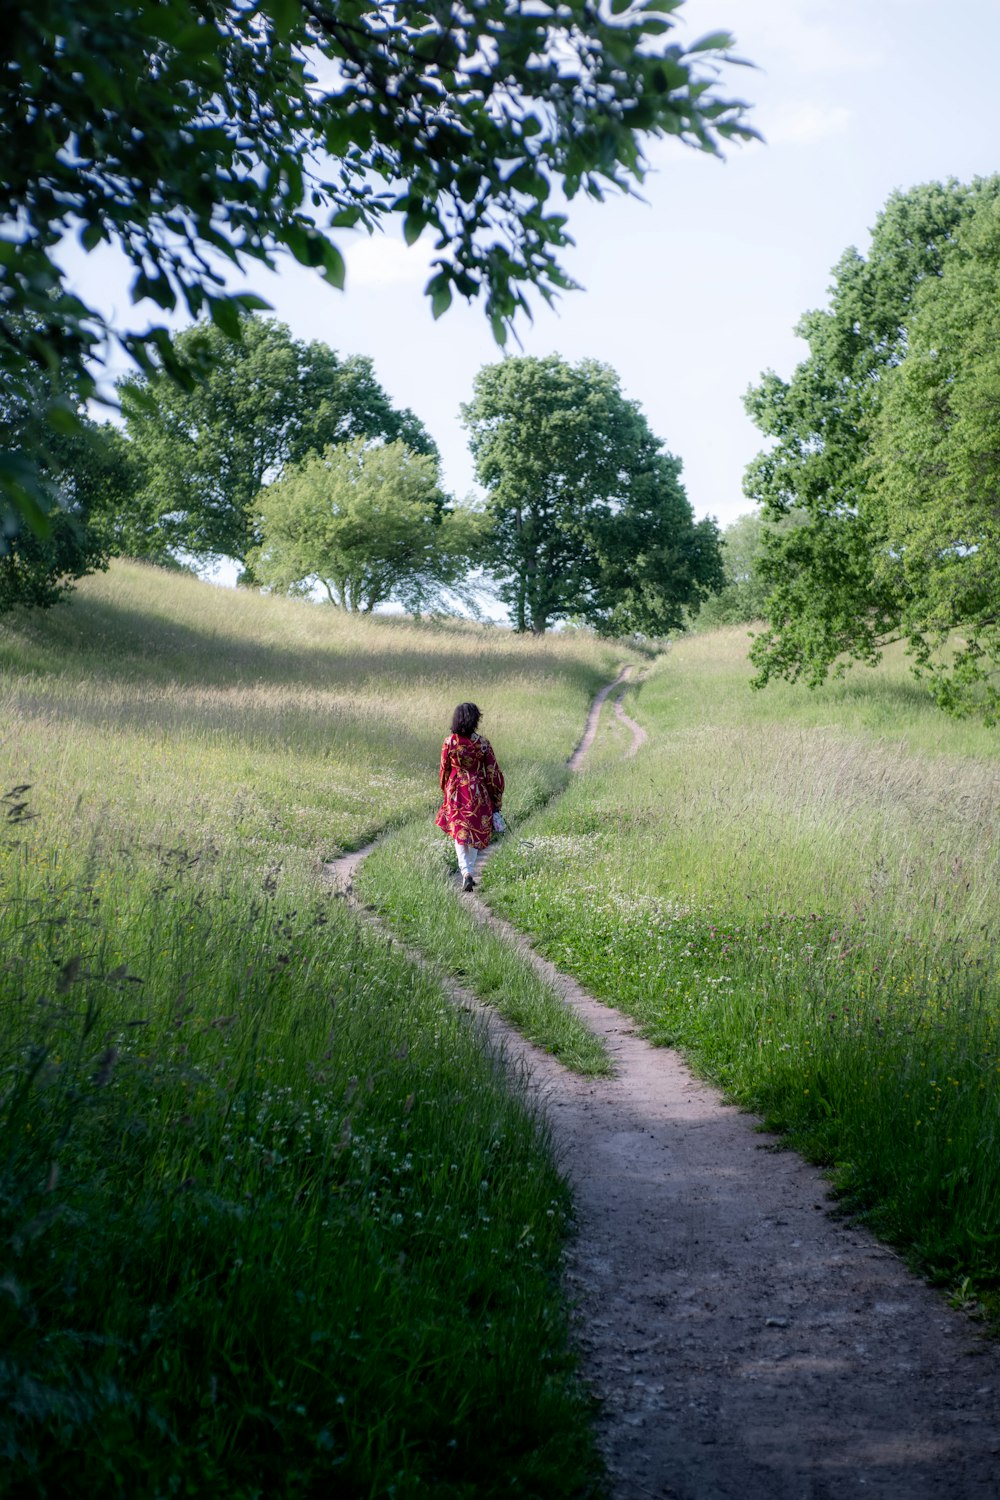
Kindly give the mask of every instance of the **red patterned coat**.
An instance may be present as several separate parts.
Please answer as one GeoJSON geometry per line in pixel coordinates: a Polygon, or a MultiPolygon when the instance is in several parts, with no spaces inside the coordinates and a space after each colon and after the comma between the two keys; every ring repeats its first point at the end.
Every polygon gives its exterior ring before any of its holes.
{"type": "Polygon", "coordinates": [[[477,734],[468,737],[451,734],[445,740],[441,752],[440,783],[444,801],[435,823],[457,841],[482,849],[490,843],[493,811],[500,811],[504,787],[504,779],[489,741],[477,734]]]}

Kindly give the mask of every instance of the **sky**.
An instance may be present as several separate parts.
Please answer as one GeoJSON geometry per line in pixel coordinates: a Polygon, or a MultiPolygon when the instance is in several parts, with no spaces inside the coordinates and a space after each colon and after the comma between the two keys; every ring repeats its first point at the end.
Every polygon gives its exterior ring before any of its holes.
{"type": "MultiPolygon", "coordinates": [[[[727,146],[725,161],[670,143],[652,143],[643,198],[572,203],[569,228],[577,243],[562,263],[585,290],[562,295],[554,312],[537,299],[534,322],[518,324],[522,353],[603,360],[619,373],[624,394],[640,403],[654,431],[683,462],[683,479],[696,516],[713,515],[723,527],[751,507],[740,491],[743,471],[763,441],[742,410],[742,394],[768,367],[787,377],[806,350],[793,331],[804,311],[825,304],[832,268],[849,244],[865,252],[874,220],[891,191],[951,177],[964,181],[1000,170],[1000,126],[980,61],[1000,55],[1000,0],[798,0],[684,0],[672,39],[689,41],[720,28],[734,33],[737,53],[755,66],[724,69],[725,92],[751,104],[749,118],[766,142],[727,146]]],[[[288,261],[275,276],[257,269],[249,279],[298,338],[322,340],[344,354],[368,354],[393,402],[419,415],[441,450],[445,486],[459,497],[476,491],[460,410],[479,368],[502,357],[479,305],[457,303],[436,323],[422,294],[431,249],[423,240],[409,250],[390,233],[346,245],[348,272],[343,294],[288,261]]],[[[112,255],[68,256],[76,289],[128,318],[126,283],[112,255]]]]}

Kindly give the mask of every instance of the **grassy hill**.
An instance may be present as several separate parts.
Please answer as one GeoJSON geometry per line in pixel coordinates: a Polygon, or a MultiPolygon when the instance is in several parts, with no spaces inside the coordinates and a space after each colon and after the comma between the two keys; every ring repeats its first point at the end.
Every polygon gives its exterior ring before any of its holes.
{"type": "Polygon", "coordinates": [[[464,624],[344,618],[325,608],[228,591],[138,566],[116,565],[53,611],[0,622],[0,714],[5,825],[0,833],[0,1107],[5,1155],[0,1163],[0,1395],[6,1492],[22,1494],[418,1495],[589,1494],[596,1474],[584,1401],[575,1384],[556,1275],[569,1204],[540,1125],[430,979],[329,896],[320,861],[388,827],[433,813],[439,748],[455,701],[474,697],[510,781],[515,818],[560,786],[591,695],[621,659],[610,646],[567,634],[538,642],[464,624]]]}
{"type": "Polygon", "coordinates": [[[12,775],[33,783],[33,803],[49,817],[63,820],[79,805],[85,821],[97,803],[131,832],[176,839],[189,830],[203,843],[266,841],[274,856],[296,864],[356,846],[388,823],[404,821],[433,803],[438,753],[455,703],[471,697],[485,709],[484,727],[518,787],[549,775],[574,745],[590,694],[614,669],[620,654],[586,636],[556,635],[538,641],[462,623],[339,615],[331,609],[207,586],[194,578],[118,563],[107,576],[87,578],[63,607],[0,626],[0,711],[7,726],[2,753],[12,775]]]}
{"type": "Polygon", "coordinates": [[[649,729],[650,743],[633,762],[619,764],[615,725],[606,725],[594,768],[529,825],[530,849],[504,849],[488,869],[486,897],[593,989],[630,1009],[653,1040],[682,1046],[697,1066],[833,1172],[847,1206],[858,1210],[961,1296],[1000,1303],[1000,987],[996,950],[1000,857],[1000,738],[995,731],[946,719],[907,677],[904,659],[890,654],[877,672],[860,671],[815,693],[785,685],[749,692],[745,631],[731,630],[685,639],[660,658],[629,709],[649,729]]]}
{"type": "Polygon", "coordinates": [[[813,693],[781,686],[750,694],[742,631],[723,631],[679,642],[631,696],[650,743],[625,764],[621,726],[607,714],[589,770],[567,787],[566,762],[593,692],[624,659],[618,648],[570,633],[535,641],[456,622],[345,618],[321,607],[212,588],[193,579],[119,564],[51,612],[0,621],[0,1000],[0,1326],[1,1494],[458,1496],[598,1494],[600,1479],[568,1344],[557,1273],[570,1206],[542,1124],[431,978],[330,895],[321,862],[388,830],[362,881],[366,898],[444,966],[461,973],[570,1065],[597,1072],[607,1064],[512,955],[477,929],[448,888],[448,843],[432,829],[438,750],[454,702],[474,697],[512,788],[505,809],[527,842],[503,844],[485,873],[486,896],[596,991],[631,1009],[653,1040],[681,1045],[699,1067],[833,1172],[844,1197],[969,1302],[1000,1288],[1000,1015],[995,944],[1000,743],[994,732],[944,719],[908,679],[901,659],[813,693]]]}

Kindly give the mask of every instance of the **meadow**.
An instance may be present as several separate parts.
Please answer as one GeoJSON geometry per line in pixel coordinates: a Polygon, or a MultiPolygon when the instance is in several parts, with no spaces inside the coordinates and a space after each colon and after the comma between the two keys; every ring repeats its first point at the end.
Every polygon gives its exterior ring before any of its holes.
{"type": "Polygon", "coordinates": [[[606,717],[591,767],[523,830],[529,843],[504,847],[488,868],[483,891],[491,905],[533,936],[542,952],[637,1018],[652,1041],[682,1048],[695,1066],[804,1153],[829,1168],[844,1210],[860,1214],[966,1305],[1000,1306],[1000,997],[996,944],[1000,746],[995,731],[943,717],[908,678],[904,658],[890,653],[877,671],[857,671],[817,692],[784,685],[749,691],[745,631],[734,629],[683,639],[658,661],[626,705],[651,736],[635,760],[621,763],[622,729],[606,717]]]}
{"type": "Polygon", "coordinates": [[[0,1348],[0,1493],[267,1496],[587,1496],[601,1493],[587,1398],[576,1377],[558,1272],[572,1207],[543,1121],[433,975],[453,973],[571,1068],[605,1072],[604,1052],[517,956],[473,921],[450,881],[454,855],[432,826],[439,745],[454,701],[475,697],[511,786],[505,809],[519,838],[502,843],[484,875],[486,898],[596,992],[633,1012],[653,1041],[680,1046],[702,1071],[832,1173],[845,1210],[864,1215],[966,1304],[996,1305],[1000,1280],[1000,1034],[994,938],[1000,750],[995,733],[942,718],[894,659],[815,694],[784,686],[750,694],[742,631],[688,637],[651,665],[626,705],[651,734],[637,758],[623,762],[628,735],[607,710],[586,771],[571,781],[565,768],[592,695],[630,653],[572,632],[537,641],[454,621],[358,618],[119,563],[55,610],[0,623],[0,996],[0,1348]],[[419,967],[329,889],[323,861],[382,835],[357,882],[363,899],[431,963],[419,967]]]}
{"type": "MultiPolygon", "coordinates": [[[[0,712],[4,818],[0,836],[0,1120],[0,1330],[0,1492],[15,1494],[462,1496],[596,1494],[601,1480],[568,1340],[558,1272],[570,1208],[543,1122],[437,982],[330,893],[322,862],[388,828],[430,824],[440,743],[454,702],[474,696],[514,787],[518,816],[560,787],[593,690],[615,672],[621,653],[584,635],[533,641],[458,622],[346,618],[327,608],[216,589],[190,578],[119,563],[54,610],[0,623],[0,712]]],[[[602,1067],[570,1029],[547,1041],[579,1067],[602,1067]]],[[[531,993],[529,1010],[550,1027],[552,997],[531,993]]],[[[508,966],[493,991],[517,992],[508,966]]]]}

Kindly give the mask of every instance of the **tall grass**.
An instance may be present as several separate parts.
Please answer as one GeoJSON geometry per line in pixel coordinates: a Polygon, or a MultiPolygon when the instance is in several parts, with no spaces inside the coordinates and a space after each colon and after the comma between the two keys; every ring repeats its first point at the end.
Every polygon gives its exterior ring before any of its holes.
{"type": "Polygon", "coordinates": [[[447,973],[463,981],[484,1002],[491,1005],[533,1044],[555,1056],[564,1066],[587,1075],[606,1075],[612,1070],[604,1044],[512,945],[477,921],[456,890],[454,853],[440,835],[435,836],[418,823],[397,831],[381,842],[367,859],[357,882],[362,897],[371,903],[403,938],[447,973]]]}
{"type": "Polygon", "coordinates": [[[504,1462],[503,1492],[572,1494],[588,1484],[591,1460],[552,1281],[567,1209],[566,1193],[548,1154],[544,1129],[435,986],[314,892],[264,892],[253,868],[199,873],[184,851],[163,851],[156,865],[126,857],[113,874],[69,857],[57,863],[28,837],[4,850],[5,1018],[1,1083],[0,1239],[6,1247],[0,1295],[5,1493],[311,1495],[494,1493],[496,1464],[504,1462]]]}
{"type": "Polygon", "coordinates": [[[0,754],[16,780],[34,783],[36,802],[50,820],[67,819],[79,800],[88,810],[100,807],[156,839],[168,839],[187,825],[210,842],[265,845],[274,858],[319,860],[356,846],[388,825],[404,822],[433,805],[438,754],[454,703],[471,697],[485,709],[484,727],[515,776],[532,777],[571,749],[590,695],[615,667],[614,649],[581,634],[532,639],[460,622],[346,617],[330,608],[227,590],[136,565],[116,564],[109,574],[83,580],[68,604],[0,625],[0,754]]]}
{"type": "Polygon", "coordinates": [[[494,740],[517,778],[545,782],[576,736],[592,686],[610,670],[610,649],[584,638],[535,644],[469,626],[346,620],[325,609],[224,592],[142,568],[118,567],[54,611],[0,625],[0,736],[7,818],[0,844],[0,1164],[1,1492],[22,1495],[224,1493],[231,1496],[590,1494],[596,1481],[585,1403],[574,1378],[557,1278],[568,1203],[540,1120],[431,979],[366,930],[325,889],[319,859],[435,805],[437,752],[453,701],[474,695],[495,718],[494,740]]]}
{"type": "Polygon", "coordinates": [[[720,632],[679,643],[634,696],[629,710],[650,730],[651,742],[633,762],[587,773],[530,827],[533,847],[505,849],[491,865],[490,900],[540,941],[544,951],[639,1018],[652,1039],[684,1047],[696,1064],[808,1154],[831,1167],[845,1199],[944,1281],[970,1280],[989,1298],[1000,1288],[1000,1189],[994,1167],[1000,1145],[1000,1016],[995,939],[1000,745],[988,730],[950,722],[910,689],[902,662],[890,658],[880,672],[811,696],[802,689],[750,694],[740,632],[720,632]]]}

